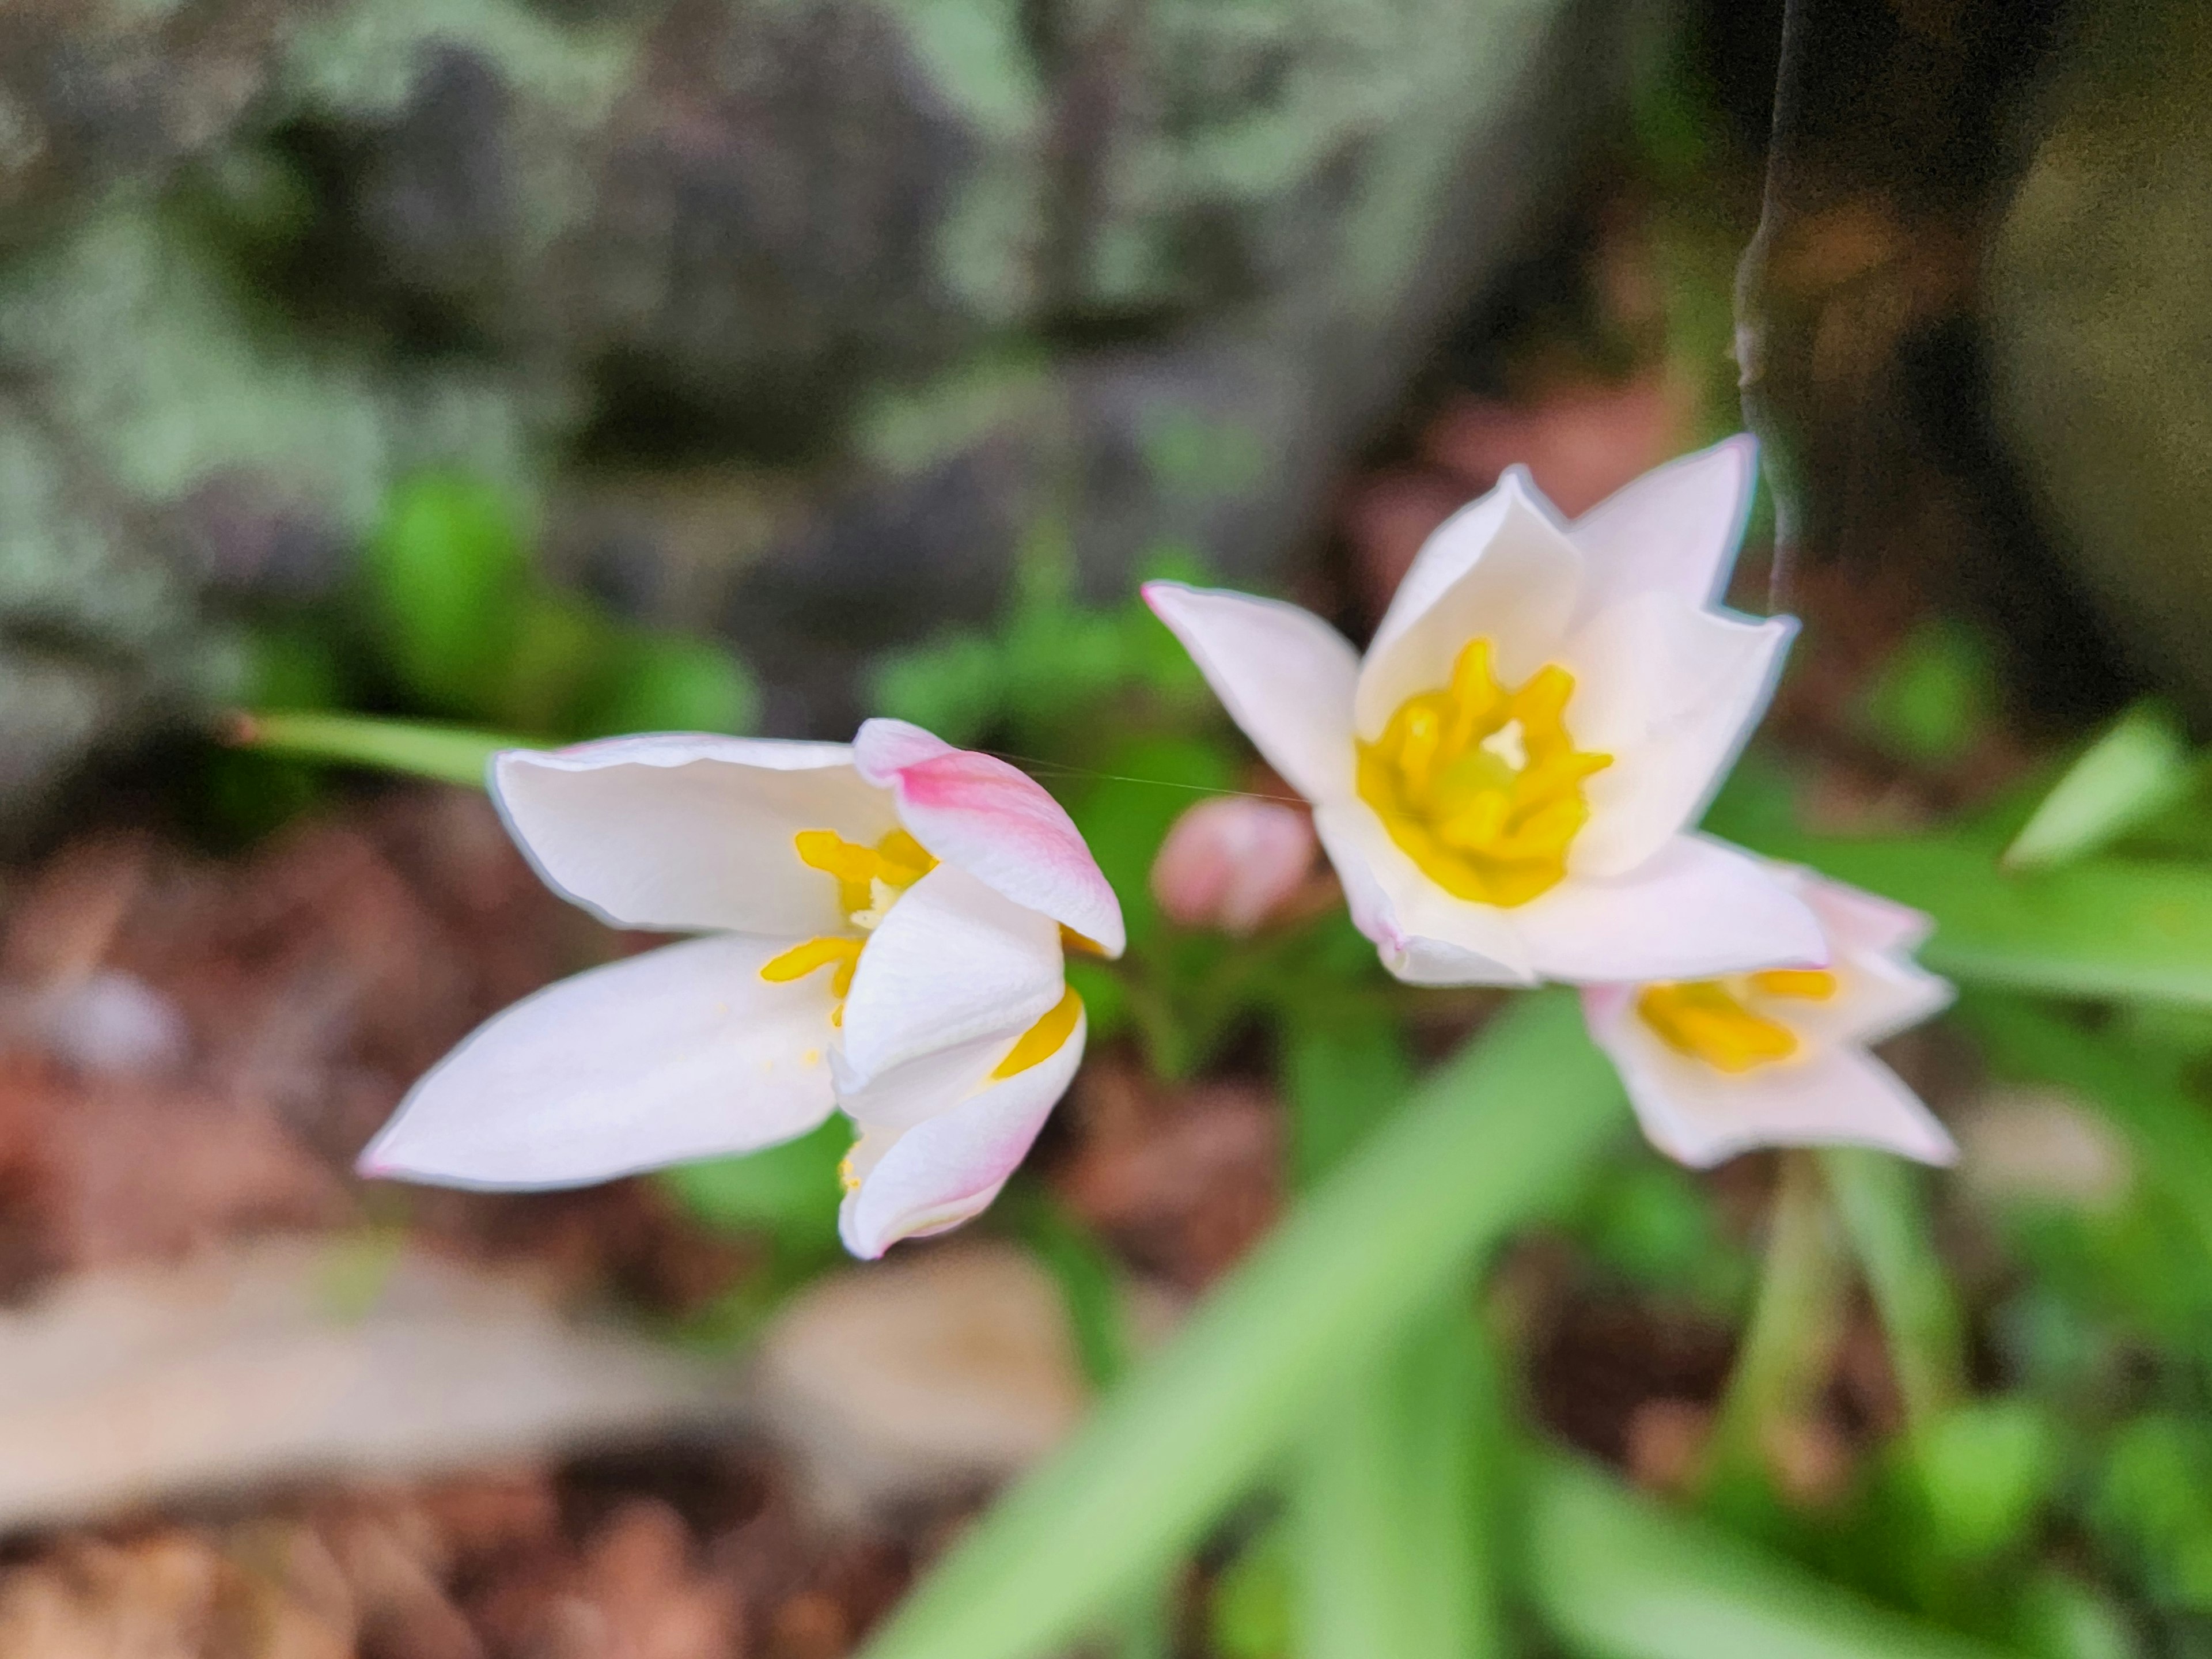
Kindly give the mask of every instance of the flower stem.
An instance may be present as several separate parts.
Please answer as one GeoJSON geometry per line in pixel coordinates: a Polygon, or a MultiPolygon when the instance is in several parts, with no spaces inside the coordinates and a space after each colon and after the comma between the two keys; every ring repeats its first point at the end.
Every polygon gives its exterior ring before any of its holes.
{"type": "Polygon", "coordinates": [[[1709,1489],[1721,1490],[1748,1478],[1770,1485],[1776,1450],[1793,1427],[1811,1421],[1841,1337],[1848,1279],[1820,1168],[1811,1154],[1793,1151],[1782,1153],[1782,1175],[1771,1212],[1764,1274],[1714,1425],[1705,1474],[1709,1489]]]}
{"type": "Polygon", "coordinates": [[[1866,1148],[1825,1147],[1818,1157],[1851,1250],[1866,1279],[1883,1328],[1910,1431],[1918,1433],[1966,1393],[1963,1320],[1929,1231],[1924,1192],[1917,1170],[1902,1159],[1866,1148]]]}

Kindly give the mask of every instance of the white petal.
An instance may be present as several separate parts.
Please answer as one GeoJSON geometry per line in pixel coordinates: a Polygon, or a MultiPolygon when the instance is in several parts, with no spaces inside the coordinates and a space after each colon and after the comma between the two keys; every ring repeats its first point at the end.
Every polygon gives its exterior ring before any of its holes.
{"type": "Polygon", "coordinates": [[[1612,876],[1632,869],[1678,832],[1695,823],[1765,710],[1796,623],[1786,617],[1753,623],[1692,609],[1670,596],[1650,593],[1607,609],[1569,641],[1560,659],[1577,681],[1565,717],[1577,749],[1612,755],[1612,765],[1589,778],[1583,787],[1592,814],[1570,850],[1571,866],[1580,873],[1612,876]]]}
{"type": "Polygon", "coordinates": [[[853,751],[862,777],[893,790],[901,822],[926,849],[1009,898],[1066,926],[1116,958],[1125,947],[1126,933],[1118,900],[1066,811],[1036,781],[998,757],[955,748],[908,722],[875,718],[862,723],[853,751]]]}
{"type": "Polygon", "coordinates": [[[1359,672],[1353,719],[1358,733],[1370,741],[1380,735],[1391,714],[1408,697],[1445,687],[1462,649],[1475,637],[1491,640],[1497,673],[1510,684],[1525,678],[1556,656],[1583,590],[1583,557],[1516,468],[1491,494],[1444,523],[1424,546],[1378,629],[1359,672]]]}
{"type": "Polygon", "coordinates": [[[840,1055],[841,1087],[862,1087],[875,1076],[919,1055],[1001,1031],[1020,1032],[1058,1002],[1064,989],[1059,926],[1052,918],[1010,899],[948,863],[930,872],[897,899],[862,951],[845,1005],[840,1055]]]}
{"type": "Polygon", "coordinates": [[[554,751],[509,750],[494,757],[492,793],[513,835],[549,884],[616,927],[727,930],[792,937],[839,931],[845,926],[835,879],[799,862],[793,839],[801,830],[823,829],[869,844],[899,825],[890,794],[860,778],[846,745],[683,734],[659,734],[604,740],[554,751]]]}
{"type": "Polygon", "coordinates": [[[1847,1045],[1730,1076],[1668,1048],[1632,1013],[1633,989],[1612,986],[1584,995],[1593,1039],[1613,1059],[1645,1133],[1662,1152],[1693,1167],[1708,1167],[1755,1146],[1840,1144],[1873,1146],[1928,1163],[1948,1164],[1956,1158],[1956,1145],[1921,1101],[1887,1068],[1863,1050],[1847,1045]]]}
{"type": "Polygon", "coordinates": [[[1523,941],[1533,969],[1545,978],[1572,983],[1698,979],[1755,968],[1825,965],[1829,953],[1816,916],[1781,872],[1762,861],[1707,836],[1677,836],[1630,875],[1601,881],[1573,876],[1539,897],[1504,913],[1523,941]]]}
{"type": "Polygon", "coordinates": [[[1568,532],[1588,560],[1590,593],[1609,604],[1638,592],[1661,591],[1700,608],[1717,601],[1723,592],[1752,505],[1756,480],[1757,443],[1747,434],[1738,434],[1700,452],[1680,458],[1641,476],[1573,522],[1568,532]]]}
{"type": "Polygon", "coordinates": [[[1921,968],[1908,953],[1930,929],[1929,919],[1917,911],[1802,869],[1785,872],[1820,921],[1829,944],[1837,981],[1835,994],[1826,1000],[1789,1005],[1784,1017],[1791,1027],[1825,1044],[1871,1045],[1923,1022],[1949,1005],[1956,994],[1949,981],[1921,968]]]}
{"type": "Polygon", "coordinates": [[[1357,800],[1315,811],[1315,828],[1341,881],[1354,924],[1376,944],[1385,968],[1402,981],[1425,985],[1527,985],[1536,981],[1522,940],[1500,908],[1460,900],[1436,885],[1390,838],[1372,810],[1357,800]]]}
{"type": "Polygon", "coordinates": [[[758,1149],[805,1133],[826,1118],[835,1101],[825,1053],[832,1036],[828,975],[775,985],[760,979],[760,966],[787,942],[720,935],[672,945],[563,980],[493,1018],[423,1078],[360,1159],[363,1173],[450,1185],[489,1188],[545,1188],[587,1183],[676,1162],[758,1149]]]}
{"type": "Polygon", "coordinates": [[[1146,603],[1182,641],[1230,714],[1272,767],[1310,801],[1323,802],[1348,798],[1354,787],[1352,706],[1359,659],[1351,645],[1323,620],[1289,604],[1219,590],[1195,589],[1176,582],[1154,581],[1142,589],[1146,603]]]}
{"type": "Polygon", "coordinates": [[[1087,1035],[1087,1020],[1079,1017],[1067,1041],[1052,1056],[1006,1079],[990,1082],[988,1073],[1005,1051],[977,1056],[973,1091],[902,1132],[871,1129],[855,1152],[854,1165],[861,1184],[848,1195],[840,1213],[840,1230],[849,1251],[864,1259],[875,1259],[901,1238],[945,1231],[987,1208],[1027,1152],[1079,1066],[1087,1035]]]}

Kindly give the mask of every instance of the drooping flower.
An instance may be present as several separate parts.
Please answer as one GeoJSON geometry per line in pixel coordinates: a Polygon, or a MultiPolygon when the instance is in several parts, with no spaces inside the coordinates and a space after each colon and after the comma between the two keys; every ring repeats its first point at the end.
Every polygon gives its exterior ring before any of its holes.
{"type": "Polygon", "coordinates": [[[1063,980],[1064,939],[1115,957],[1125,939],[1118,902],[1066,813],[1031,779],[995,757],[954,749],[915,726],[879,719],[864,723],[852,745],[678,734],[645,735],[495,757],[489,781],[509,830],[550,885],[616,927],[702,933],[561,981],[489,1020],[421,1081],[362,1158],[363,1172],[463,1187],[548,1188],[586,1183],[672,1163],[756,1150],[808,1133],[841,1107],[858,1127],[839,1223],[849,1249],[872,1259],[900,1238],[957,1225],[989,1205],[1071,1081],[1086,1039],[1082,1001],[1063,980]]]}
{"type": "Polygon", "coordinates": [[[1842,1143],[1876,1146],[1925,1162],[1948,1164],[1957,1156],[1954,1140],[1906,1085],[1869,1051],[1870,1046],[1929,1018],[1952,1000],[1952,986],[1911,959],[1932,925],[1923,914],[1800,869],[1773,866],[1818,916],[1831,951],[1827,969],[1759,971],[1696,981],[1585,988],[1584,1013],[1593,1038],[1614,1062],[1646,1135],[1662,1151],[1685,1164],[1705,1168],[1753,1146],[1842,1143]]]}
{"type": "Polygon", "coordinates": [[[1429,985],[1692,978],[1753,968],[1820,965],[1820,932],[1807,908],[1749,855],[1690,830],[1764,708],[1795,624],[1791,618],[1747,619],[1717,606],[1751,498],[1753,447],[1736,438],[1647,474],[1570,525],[1562,525],[1519,469],[1434,532],[1402,581],[1364,659],[1320,618],[1279,601],[1157,581],[1144,592],[1263,756],[1315,805],[1316,829],[1343,883],[1353,919],[1401,979],[1429,985]]]}
{"type": "Polygon", "coordinates": [[[1182,813],[1170,830],[1151,868],[1150,886],[1164,914],[1182,927],[1210,927],[1237,936],[1253,932],[1297,890],[1313,863],[1317,848],[1310,817],[1304,811],[1279,802],[1224,795],[1200,801],[1182,813]]]}

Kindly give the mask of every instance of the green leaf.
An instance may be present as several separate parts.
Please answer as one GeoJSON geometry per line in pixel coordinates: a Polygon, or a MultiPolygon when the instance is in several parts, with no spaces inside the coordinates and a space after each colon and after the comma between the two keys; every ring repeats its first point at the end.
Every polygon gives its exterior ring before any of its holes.
{"type": "Polygon", "coordinates": [[[498,678],[513,647],[531,574],[520,527],[505,497],[491,485],[466,475],[440,472],[414,475],[392,487],[383,517],[366,547],[363,567],[370,619],[393,671],[408,693],[441,712],[459,714],[477,713],[495,693],[498,678]]]}
{"type": "Polygon", "coordinates": [[[750,1154],[676,1165],[662,1171],[658,1178],[694,1216],[711,1226],[730,1230],[758,1230],[773,1235],[780,1244],[805,1252],[827,1249],[836,1243],[836,1217],[842,1189],[838,1170],[854,1139],[850,1122],[835,1115],[805,1136],[750,1154]]]}
{"type": "Polygon", "coordinates": [[[1580,1462],[1552,1453],[1534,1460],[1528,1521],[1528,1588],[1545,1621],[1573,1652],[1601,1659],[2005,1659],[1999,1649],[1888,1612],[1742,1540],[1623,1490],[1610,1477],[1580,1462]]]}
{"type": "Polygon", "coordinates": [[[2057,1428],[2042,1406],[2023,1396],[1976,1401],[1956,1407],[1921,1427],[1911,1455],[1929,1523],[1929,1542],[1956,1559],[1989,1559],[2021,1541],[2058,1477],[2057,1428]]]}
{"type": "Polygon", "coordinates": [[[242,715],[229,739],[239,746],[270,754],[401,773],[483,788],[490,757],[501,749],[541,747],[530,740],[447,726],[357,715],[295,711],[265,711],[242,715]]]}
{"type": "Polygon", "coordinates": [[[2002,861],[2014,870],[2051,867],[2100,849],[2154,816],[2185,792],[2192,781],[2192,759],[2173,716],[2154,704],[2141,704],[2127,712],[2081,755],[2051,788],[2007,849],[2002,861]]]}
{"type": "Polygon", "coordinates": [[[760,690],[744,665],[728,650],[708,641],[670,635],[648,635],[633,641],[617,653],[613,672],[584,711],[577,732],[582,737],[669,731],[741,734],[752,731],[759,717],[760,690]]]}
{"type": "Polygon", "coordinates": [[[1864,717],[1875,737],[1893,752],[1923,764],[1939,765],[1957,758],[1979,737],[1996,700],[1996,678],[1985,640],[1954,621],[1924,623],[1906,638],[1886,664],[1868,693],[1864,717]]]}
{"type": "Polygon", "coordinates": [[[1108,1400],[1076,1440],[999,1502],[921,1586],[865,1651],[870,1659],[1040,1659],[1091,1626],[1129,1588],[1166,1569],[1304,1429],[1350,1356],[1382,1346],[1482,1254],[1576,1174],[1620,1127],[1626,1108],[1612,1069],[1588,1042],[1575,1000],[1561,993],[1528,995],[1418,1089],[1413,1097],[1208,1298],[1171,1345],[1108,1400]]]}
{"type": "Polygon", "coordinates": [[[1279,1024],[1281,1082],[1291,1108],[1292,1170],[1300,1185],[1310,1185],[1332,1170],[1398,1106],[1412,1084],[1413,1066],[1401,1030],[1386,1006],[1348,1002],[1336,1018],[1289,1018],[1279,1024]]]}
{"type": "Polygon", "coordinates": [[[1929,913],[1936,931],[1919,954],[1929,967],[1959,980],[2063,995],[2212,1005],[2212,869],[2093,858],[2049,871],[2007,874],[1983,848],[1947,838],[1848,840],[1782,834],[1759,837],[1757,850],[1799,863],[1929,913]]]}
{"type": "Polygon", "coordinates": [[[1499,1435],[1492,1391],[1486,1388],[1480,1334],[1468,1311],[1446,1304],[1422,1320],[1395,1346],[1365,1359],[1315,1419],[1299,1462],[1294,1498],[1301,1596],[1299,1659],[1476,1659],[1505,1650],[1494,1590],[1494,1539],[1488,1526],[1499,1435]]]}

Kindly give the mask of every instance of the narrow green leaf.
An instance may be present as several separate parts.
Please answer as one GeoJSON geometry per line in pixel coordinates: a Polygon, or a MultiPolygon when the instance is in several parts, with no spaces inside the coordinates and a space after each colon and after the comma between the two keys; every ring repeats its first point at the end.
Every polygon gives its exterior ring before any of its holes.
{"type": "Polygon", "coordinates": [[[2006,1659],[2002,1652],[1974,1640],[1893,1613],[1712,1527],[1630,1493],[1598,1469],[1557,1453],[1532,1459],[1527,1584],[1540,1615],[1571,1650],[1590,1659],[2006,1659]]]}
{"type": "Polygon", "coordinates": [[[1822,1148],[1818,1156],[1831,1194],[1879,1315],[1911,1430],[1923,1431],[1965,1395],[1965,1327],[1950,1283],[1930,1234],[1921,1175],[1917,1166],[1890,1154],[1857,1146],[1822,1148]]]}
{"type": "Polygon", "coordinates": [[[2014,870],[2052,867],[2098,850],[2160,811],[2187,790],[2192,777],[2191,757],[2172,715],[2148,702],[2129,710],[2083,752],[2049,792],[2004,853],[2003,862],[2014,870]]]}
{"type": "Polygon", "coordinates": [[[1758,838],[1758,851],[1796,862],[1926,911],[1936,919],[1936,931],[1920,953],[1928,966],[1958,980],[2063,995],[2212,1005],[2212,869],[2094,858],[2048,871],[2008,874],[1982,849],[1951,839],[1851,840],[1778,835],[1758,838]]]}
{"type": "Polygon", "coordinates": [[[1352,1355],[1379,1347],[1521,1219],[1543,1205],[1620,1127],[1625,1106],[1612,1069],[1589,1043],[1572,997],[1547,992],[1523,998],[1443,1068],[1206,1301],[1173,1343],[1110,1399],[1073,1443],[998,1503],[865,1651],[871,1659],[1039,1659],[1097,1620],[1128,1587],[1166,1569],[1292,1441],[1352,1355]]]}
{"type": "Polygon", "coordinates": [[[404,773],[470,787],[484,787],[487,765],[493,753],[507,748],[542,747],[542,744],[450,726],[307,711],[268,711],[241,715],[231,739],[236,745],[274,755],[404,773]]]}
{"type": "Polygon", "coordinates": [[[1316,1416],[1299,1459],[1293,1496],[1301,1604],[1299,1659],[1485,1659],[1505,1650],[1492,1579],[1483,1476],[1494,1473],[1483,1456],[1480,1334],[1468,1311],[1446,1304],[1419,1321],[1398,1345],[1362,1363],[1316,1416]]]}

